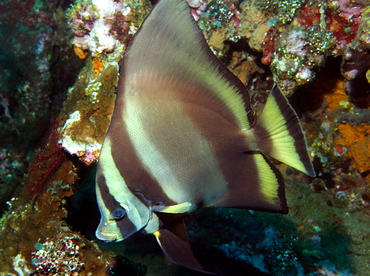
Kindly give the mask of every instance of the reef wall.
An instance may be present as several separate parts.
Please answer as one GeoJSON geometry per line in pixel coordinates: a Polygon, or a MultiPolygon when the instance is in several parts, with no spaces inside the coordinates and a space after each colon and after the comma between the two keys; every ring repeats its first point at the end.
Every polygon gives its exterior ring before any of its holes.
{"type": "MultiPolygon", "coordinates": [[[[370,195],[369,107],[370,79],[370,1],[268,0],[188,0],[191,11],[212,50],[247,87],[256,113],[260,112],[272,86],[276,84],[287,95],[301,119],[317,174],[317,178],[309,178],[283,165],[278,166],[284,173],[290,214],[286,216],[232,209],[203,210],[188,219],[189,235],[201,260],[210,260],[219,275],[247,275],[369,275],[370,195]]],[[[180,275],[198,275],[168,263],[151,239],[144,238],[146,245],[136,240],[112,246],[97,244],[90,232],[95,225],[83,227],[78,223],[85,215],[96,224],[99,215],[94,204],[92,188],[94,170],[113,110],[120,63],[128,44],[154,3],[146,0],[80,0],[74,1],[8,0],[0,3],[1,13],[0,35],[2,40],[0,59],[0,148],[0,203],[4,212],[0,220],[0,275],[90,275],[124,275],[160,275],[158,271],[180,275]]]]}

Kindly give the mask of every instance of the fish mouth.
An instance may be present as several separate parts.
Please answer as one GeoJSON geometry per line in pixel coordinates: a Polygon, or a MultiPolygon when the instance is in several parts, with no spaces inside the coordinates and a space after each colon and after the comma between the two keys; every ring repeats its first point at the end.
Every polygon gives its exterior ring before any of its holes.
{"type": "Polygon", "coordinates": [[[106,232],[96,231],[96,236],[98,239],[108,243],[109,242],[117,242],[122,240],[124,239],[119,239],[117,234],[116,233],[106,232]]]}

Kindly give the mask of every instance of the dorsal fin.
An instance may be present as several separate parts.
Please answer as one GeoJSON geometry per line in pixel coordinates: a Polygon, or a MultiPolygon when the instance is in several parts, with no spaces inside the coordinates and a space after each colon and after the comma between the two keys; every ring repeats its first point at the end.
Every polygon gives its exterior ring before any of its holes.
{"type": "MultiPolygon", "coordinates": [[[[200,30],[191,16],[188,5],[184,1],[178,0],[161,0],[144,22],[130,44],[124,63],[123,72],[125,76],[124,91],[146,91],[151,90],[152,93],[162,93],[178,91],[191,91],[198,94],[193,96],[186,95],[186,101],[205,102],[219,102],[220,108],[214,112],[223,112],[225,117],[243,130],[251,128],[246,114],[250,109],[249,97],[244,86],[211,52],[200,30]],[[182,86],[196,87],[198,89],[178,89],[182,86]]],[[[218,106],[210,103],[210,108],[218,106]]]]}

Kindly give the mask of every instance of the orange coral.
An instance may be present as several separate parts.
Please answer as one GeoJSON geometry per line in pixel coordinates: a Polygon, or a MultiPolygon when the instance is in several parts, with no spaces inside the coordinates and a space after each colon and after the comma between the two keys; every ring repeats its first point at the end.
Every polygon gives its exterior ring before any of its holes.
{"type": "Polygon", "coordinates": [[[80,48],[75,46],[74,49],[75,54],[81,59],[83,59],[87,58],[88,54],[88,52],[83,50],[83,49],[80,48]]]}
{"type": "Polygon", "coordinates": [[[325,96],[328,102],[328,110],[331,111],[332,111],[340,107],[341,107],[340,104],[342,102],[348,102],[348,95],[345,93],[344,88],[344,81],[340,80],[338,80],[335,87],[334,92],[326,95],[325,96]]]}
{"type": "Polygon", "coordinates": [[[103,62],[99,59],[93,59],[93,67],[95,75],[98,75],[103,71],[104,67],[103,62]]]}
{"type": "Polygon", "coordinates": [[[336,143],[346,146],[348,149],[347,155],[353,158],[355,162],[353,166],[358,169],[359,172],[362,173],[370,169],[370,126],[365,124],[359,125],[342,124],[338,126],[338,128],[342,136],[342,137],[335,140],[336,143]]]}

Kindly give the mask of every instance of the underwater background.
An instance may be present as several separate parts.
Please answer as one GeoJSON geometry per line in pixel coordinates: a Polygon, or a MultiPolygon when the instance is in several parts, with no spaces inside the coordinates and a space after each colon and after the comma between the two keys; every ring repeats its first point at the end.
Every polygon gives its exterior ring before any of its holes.
{"type": "MultiPolygon", "coordinates": [[[[317,175],[314,179],[282,164],[275,163],[284,175],[289,213],[284,215],[228,208],[200,209],[185,220],[196,258],[220,275],[370,275],[370,2],[365,0],[322,1],[318,0],[188,0],[192,13],[212,50],[248,88],[254,111],[259,114],[273,85],[277,84],[290,101],[301,120],[317,175]]],[[[100,217],[95,198],[94,183],[97,159],[113,111],[120,64],[128,43],[156,2],[147,0],[0,0],[0,275],[205,275],[176,265],[166,258],[152,235],[136,235],[125,241],[117,243],[103,243],[96,240],[95,233],[100,217]]]]}

